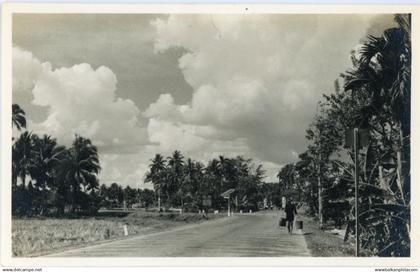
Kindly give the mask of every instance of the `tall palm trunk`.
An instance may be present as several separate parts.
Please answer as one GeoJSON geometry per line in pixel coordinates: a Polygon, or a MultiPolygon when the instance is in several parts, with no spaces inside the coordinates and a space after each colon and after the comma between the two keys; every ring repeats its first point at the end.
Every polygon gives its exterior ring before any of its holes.
{"type": "MultiPolygon", "coordinates": [[[[400,192],[402,201],[403,201],[404,205],[407,205],[404,192],[404,177],[402,171],[403,166],[402,164],[403,160],[403,156],[405,157],[402,151],[403,151],[404,147],[404,133],[402,127],[402,123],[398,121],[399,139],[397,150],[397,182],[398,188],[400,192]]],[[[411,224],[407,223],[405,225],[407,232],[408,237],[410,238],[410,225],[411,224]]]]}
{"type": "Polygon", "coordinates": [[[398,125],[399,129],[399,142],[397,148],[397,183],[401,196],[402,200],[405,206],[406,202],[404,192],[404,178],[402,172],[402,150],[404,146],[404,138],[401,123],[400,121],[398,125]]]}

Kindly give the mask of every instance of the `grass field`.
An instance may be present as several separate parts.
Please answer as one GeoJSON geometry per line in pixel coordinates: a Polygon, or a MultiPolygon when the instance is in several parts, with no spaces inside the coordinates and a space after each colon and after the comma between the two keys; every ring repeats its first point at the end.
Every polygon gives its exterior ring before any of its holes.
{"type": "Polygon", "coordinates": [[[335,235],[330,232],[321,230],[319,228],[318,222],[312,218],[307,216],[299,215],[301,221],[303,219],[305,237],[307,244],[309,251],[310,249],[312,257],[350,257],[354,256],[354,246],[349,243],[343,241],[342,237],[335,235]]]}
{"type": "Polygon", "coordinates": [[[12,221],[12,248],[13,256],[23,257],[30,256],[36,256],[54,252],[64,249],[89,245],[101,241],[116,239],[124,237],[124,225],[126,224],[129,235],[145,234],[192,223],[196,223],[219,217],[222,215],[209,215],[205,216],[198,214],[193,214],[157,213],[151,212],[140,211],[129,214],[124,217],[94,217],[79,219],[72,219],[32,218],[22,219],[14,218],[12,221]]]}

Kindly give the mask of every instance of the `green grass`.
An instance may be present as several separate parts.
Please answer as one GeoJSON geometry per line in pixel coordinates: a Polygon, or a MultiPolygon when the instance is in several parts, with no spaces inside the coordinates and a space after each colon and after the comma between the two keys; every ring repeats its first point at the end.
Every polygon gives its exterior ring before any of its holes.
{"type": "Polygon", "coordinates": [[[322,230],[320,230],[318,222],[313,218],[307,216],[303,216],[299,215],[300,219],[304,221],[304,236],[308,247],[313,257],[354,257],[354,246],[348,242],[344,242],[342,237],[333,234],[322,230]]]}
{"type": "Polygon", "coordinates": [[[123,227],[126,223],[129,235],[137,235],[150,233],[187,224],[196,223],[219,217],[221,215],[209,215],[205,217],[198,214],[189,214],[159,213],[139,211],[128,215],[125,217],[95,217],[79,219],[54,219],[50,218],[38,219],[33,218],[23,219],[12,218],[12,248],[13,256],[36,256],[59,251],[64,249],[81,246],[86,246],[101,241],[123,238],[124,234],[123,227]]]}

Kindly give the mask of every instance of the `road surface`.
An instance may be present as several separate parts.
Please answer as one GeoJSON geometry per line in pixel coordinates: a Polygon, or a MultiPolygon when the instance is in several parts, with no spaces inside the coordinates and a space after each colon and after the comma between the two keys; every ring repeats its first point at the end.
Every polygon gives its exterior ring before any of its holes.
{"type": "Polygon", "coordinates": [[[271,257],[294,256],[310,256],[303,234],[288,235],[286,227],[278,227],[278,212],[269,211],[260,213],[246,214],[236,214],[231,217],[218,219],[199,224],[190,225],[162,232],[106,243],[45,256],[46,257],[100,257],[104,256],[119,257],[271,257]]]}

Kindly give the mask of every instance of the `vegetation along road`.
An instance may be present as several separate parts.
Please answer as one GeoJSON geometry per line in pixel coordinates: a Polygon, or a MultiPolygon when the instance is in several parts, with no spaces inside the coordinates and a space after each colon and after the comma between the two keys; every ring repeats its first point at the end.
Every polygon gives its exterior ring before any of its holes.
{"type": "Polygon", "coordinates": [[[238,214],[196,225],[186,226],[171,230],[122,240],[49,255],[57,257],[97,257],[101,256],[124,257],[204,257],[208,256],[215,257],[255,257],[262,256],[266,257],[285,256],[310,256],[303,235],[296,233],[292,235],[288,234],[286,228],[281,228],[277,225],[278,221],[278,212],[270,211],[265,213],[243,214],[238,214]]]}

